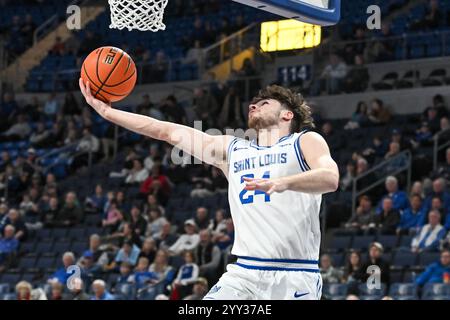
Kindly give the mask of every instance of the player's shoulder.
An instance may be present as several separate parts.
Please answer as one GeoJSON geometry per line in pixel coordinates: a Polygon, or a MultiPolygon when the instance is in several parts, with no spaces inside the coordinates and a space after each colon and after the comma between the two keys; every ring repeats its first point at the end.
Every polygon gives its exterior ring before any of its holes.
{"type": "Polygon", "coordinates": [[[319,142],[321,143],[325,142],[325,140],[321,134],[313,130],[303,130],[298,133],[297,134],[297,139],[300,140],[301,143],[305,142],[308,143],[315,143],[319,142]]]}

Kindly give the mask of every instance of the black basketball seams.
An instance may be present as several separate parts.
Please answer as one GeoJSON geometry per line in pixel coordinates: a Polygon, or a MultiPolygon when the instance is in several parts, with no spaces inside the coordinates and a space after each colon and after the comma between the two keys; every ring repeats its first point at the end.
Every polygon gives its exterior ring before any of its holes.
{"type": "MultiPolygon", "coordinates": [[[[114,71],[117,66],[118,65],[125,54],[125,53],[123,50],[122,53],[120,57],[117,62],[118,63],[115,63],[105,80],[104,82],[100,81],[101,85],[97,91],[96,93],[99,93],[114,71]]],[[[100,54],[97,60],[97,71],[98,69],[98,65],[101,54],[100,54]]]]}
{"type": "MultiPolygon", "coordinates": [[[[85,65],[83,65],[84,70],[87,77],[90,82],[94,86],[98,88],[100,88],[100,86],[95,83],[91,78],[88,73],[85,65]]],[[[96,92],[98,92],[102,91],[103,92],[110,95],[119,97],[128,95],[126,94],[120,94],[122,95],[111,93],[103,89],[99,89],[101,90],[96,92]]],[[[95,92],[94,97],[98,94],[96,93],[95,92]]]]}

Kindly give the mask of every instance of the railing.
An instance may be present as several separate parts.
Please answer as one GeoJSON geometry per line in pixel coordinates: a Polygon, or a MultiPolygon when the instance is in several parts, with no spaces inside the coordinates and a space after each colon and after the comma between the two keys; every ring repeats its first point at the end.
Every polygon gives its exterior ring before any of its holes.
{"type": "Polygon", "coordinates": [[[448,147],[450,147],[450,141],[446,141],[439,138],[445,134],[450,134],[450,127],[449,129],[443,130],[435,134],[433,138],[433,170],[437,170],[438,160],[438,155],[440,151],[448,147]]]}
{"type": "Polygon", "coordinates": [[[392,175],[394,176],[404,171],[407,171],[407,190],[410,190],[411,180],[412,154],[409,149],[400,153],[394,157],[380,163],[369,170],[358,176],[353,179],[352,196],[352,214],[354,214],[356,210],[356,202],[360,195],[364,194],[385,182],[385,178],[392,175]],[[382,172],[384,173],[374,182],[361,190],[357,191],[357,183],[364,178],[367,178],[370,174],[374,174],[382,172]],[[400,161],[400,164],[396,163],[400,161]],[[389,166],[393,166],[390,169],[389,166]]]}
{"type": "MultiPolygon", "coordinates": [[[[242,51],[259,43],[259,33],[260,23],[253,23],[248,26],[232,34],[212,45],[203,49],[200,69],[202,74],[211,67],[229,60],[231,64],[233,63],[231,58],[242,51]]],[[[231,69],[233,69],[233,65],[231,65],[231,69]]]]}

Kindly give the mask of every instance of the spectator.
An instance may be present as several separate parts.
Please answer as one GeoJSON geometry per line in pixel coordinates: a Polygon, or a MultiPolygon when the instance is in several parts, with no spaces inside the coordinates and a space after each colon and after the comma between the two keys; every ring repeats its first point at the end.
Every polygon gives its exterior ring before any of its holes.
{"type": "Polygon", "coordinates": [[[432,141],[432,137],[433,135],[430,129],[428,122],[422,122],[421,126],[416,132],[415,138],[410,140],[410,142],[413,148],[416,149],[420,147],[424,147],[431,146],[432,141]]]}
{"type": "Polygon", "coordinates": [[[58,282],[53,282],[51,285],[51,294],[48,300],[68,300],[68,298],[67,294],[64,293],[64,289],[63,284],[62,284],[58,282]]]}
{"type": "Polygon", "coordinates": [[[368,86],[369,79],[369,75],[367,67],[364,64],[363,56],[357,54],[354,59],[354,66],[350,70],[343,80],[342,86],[344,91],[347,93],[362,92],[366,90],[368,86]]]}
{"type": "MultiPolygon", "coordinates": [[[[154,109],[154,106],[150,99],[149,93],[148,95],[147,93],[142,96],[142,101],[136,108],[136,113],[148,116],[150,116],[150,112],[153,107],[154,109]]],[[[161,120],[163,119],[158,119],[161,120]]]]}
{"type": "Polygon", "coordinates": [[[340,133],[335,131],[331,123],[331,122],[326,121],[322,126],[322,135],[327,142],[331,150],[338,150],[344,147],[344,143],[342,137],[340,133]]]}
{"type": "Polygon", "coordinates": [[[82,279],[78,277],[74,277],[72,282],[72,286],[70,288],[69,286],[70,293],[67,299],[70,300],[90,300],[89,296],[85,293],[84,288],[84,283],[82,279]]]}
{"type": "Polygon", "coordinates": [[[19,241],[25,241],[27,237],[28,233],[25,223],[22,219],[18,210],[13,208],[9,210],[8,215],[6,222],[6,224],[10,224],[14,227],[15,231],[14,237],[19,241]]]}
{"type": "Polygon", "coordinates": [[[72,92],[67,92],[65,96],[64,101],[62,108],[62,114],[66,116],[80,116],[82,112],[77,100],[72,92]]]}
{"type": "Polygon", "coordinates": [[[101,184],[97,184],[95,188],[95,194],[91,196],[86,198],[85,203],[85,211],[93,212],[94,213],[98,213],[102,212],[104,208],[107,201],[107,199],[105,195],[104,194],[101,184]]]}
{"type": "Polygon", "coordinates": [[[43,226],[48,228],[51,227],[58,225],[57,218],[58,214],[60,210],[59,206],[59,202],[57,197],[50,197],[48,204],[48,205],[42,212],[41,220],[43,224],[43,226]]]}
{"type": "Polygon", "coordinates": [[[149,237],[144,240],[139,256],[139,258],[143,257],[147,258],[150,263],[152,263],[154,261],[156,254],[157,249],[155,240],[153,238],[149,237]]]}
{"type": "Polygon", "coordinates": [[[363,150],[362,154],[368,161],[372,163],[376,163],[381,160],[385,156],[387,149],[385,144],[382,140],[380,136],[375,135],[372,140],[372,141],[371,145],[367,148],[363,150]]]}
{"type": "Polygon", "coordinates": [[[156,234],[154,238],[157,242],[158,249],[159,248],[165,250],[169,250],[170,247],[175,244],[178,239],[177,235],[172,233],[171,230],[171,226],[170,222],[167,222],[163,224],[163,225],[160,233],[156,234]]]}
{"type": "Polygon", "coordinates": [[[389,149],[384,158],[386,160],[388,160],[392,159],[390,163],[386,166],[385,171],[388,173],[392,172],[401,168],[406,165],[406,156],[404,155],[400,155],[400,144],[397,142],[391,142],[389,145],[389,149]]]}
{"type": "Polygon", "coordinates": [[[369,120],[372,125],[383,125],[389,122],[390,121],[392,116],[390,112],[385,106],[382,100],[378,99],[374,99],[371,103],[371,107],[369,113],[369,120]]]}
{"type": "Polygon", "coordinates": [[[214,244],[211,240],[211,234],[209,230],[202,230],[199,234],[200,240],[199,244],[196,249],[195,253],[197,262],[199,266],[199,274],[204,277],[211,281],[215,281],[217,276],[218,269],[221,259],[221,252],[218,246],[214,244]]]}
{"type": "Polygon", "coordinates": [[[422,286],[428,283],[448,283],[448,280],[444,279],[450,274],[450,252],[448,249],[444,249],[440,255],[440,261],[434,262],[427,266],[424,272],[419,275],[415,281],[417,285],[422,286]]]}
{"type": "Polygon", "coordinates": [[[410,192],[410,196],[415,195],[415,194],[420,195],[421,198],[424,199],[424,193],[423,186],[421,181],[415,181],[412,186],[410,192]]]}
{"type": "Polygon", "coordinates": [[[46,123],[40,122],[37,125],[36,130],[31,135],[29,139],[31,145],[37,148],[42,148],[47,147],[47,142],[49,138],[51,135],[51,131],[46,129],[45,124],[46,123]]]}
{"type": "Polygon", "coordinates": [[[205,295],[207,294],[208,290],[208,282],[205,278],[199,277],[196,281],[194,285],[192,290],[192,294],[187,296],[182,300],[202,300],[205,295]]]}
{"type": "Polygon", "coordinates": [[[311,87],[311,95],[319,95],[324,88],[327,88],[328,94],[338,94],[341,90],[342,83],[348,72],[346,64],[341,59],[337,54],[330,54],[329,62],[324,69],[319,78],[314,81],[311,87]]]}
{"type": "Polygon", "coordinates": [[[104,281],[100,279],[98,279],[93,282],[92,287],[94,294],[94,296],[90,299],[93,300],[115,300],[114,296],[107,291],[106,289],[106,285],[104,281]]]}
{"type": "Polygon", "coordinates": [[[368,121],[368,109],[367,104],[363,101],[359,101],[356,109],[351,118],[344,127],[345,130],[351,130],[356,129],[362,127],[366,125],[368,121]]]}
{"type": "Polygon", "coordinates": [[[175,270],[168,263],[168,253],[163,250],[158,250],[154,262],[149,266],[149,271],[155,273],[156,285],[161,285],[157,287],[159,288],[154,288],[153,294],[155,296],[162,291],[165,286],[171,284],[175,276],[175,270]]]}
{"type": "Polygon", "coordinates": [[[345,225],[345,228],[351,233],[360,233],[368,228],[369,224],[374,218],[375,213],[372,207],[372,203],[370,199],[367,195],[362,195],[359,200],[359,205],[356,210],[354,214],[345,225]]]}
{"type": "Polygon", "coordinates": [[[164,52],[164,51],[161,50],[157,52],[154,64],[153,65],[152,71],[153,77],[153,82],[165,82],[168,69],[168,63],[167,58],[164,52]]]}
{"type": "Polygon", "coordinates": [[[91,129],[88,127],[83,127],[83,135],[78,143],[76,148],[77,154],[74,155],[72,165],[71,164],[72,170],[78,169],[83,166],[88,166],[90,161],[95,161],[97,157],[98,153],[100,149],[100,141],[95,135],[91,133],[91,129]]]}
{"type": "Polygon", "coordinates": [[[188,292],[192,290],[193,285],[196,281],[199,275],[199,268],[195,261],[195,254],[191,251],[185,251],[184,255],[183,255],[185,263],[181,266],[175,279],[173,282],[174,290],[178,291],[182,298],[186,296],[188,292]]]}
{"type": "Polygon", "coordinates": [[[148,196],[148,194],[154,194],[160,203],[165,203],[168,197],[170,193],[171,187],[169,181],[167,177],[161,173],[161,169],[159,165],[154,165],[152,169],[151,174],[140,186],[140,191],[142,195],[148,196]]]}
{"type": "Polygon", "coordinates": [[[72,273],[67,272],[69,267],[75,265],[76,260],[75,259],[75,255],[71,252],[65,252],[62,257],[63,266],[60,268],[56,270],[56,272],[51,275],[48,280],[48,283],[57,282],[62,283],[60,284],[66,285],[68,279],[71,275],[72,273]]]}
{"type": "Polygon", "coordinates": [[[219,209],[216,211],[215,218],[213,221],[212,235],[216,235],[226,231],[227,225],[226,218],[225,220],[226,212],[224,209],[219,209]]]}
{"type": "Polygon", "coordinates": [[[353,182],[353,179],[357,176],[355,175],[356,171],[356,167],[354,162],[352,161],[351,161],[347,163],[346,168],[345,174],[342,175],[340,181],[340,190],[343,191],[349,191],[352,186],[353,182]]]}
{"type": "Polygon", "coordinates": [[[143,162],[139,159],[134,159],[133,162],[133,167],[129,172],[128,176],[126,177],[125,182],[127,184],[138,184],[142,183],[147,179],[149,174],[146,168],[143,167],[143,162]]]}
{"type": "Polygon", "coordinates": [[[30,283],[26,281],[21,281],[16,285],[15,289],[17,296],[17,300],[47,300],[47,297],[44,291],[40,288],[32,289],[32,287],[30,283]]]}
{"type": "Polygon", "coordinates": [[[199,229],[199,230],[210,229],[212,228],[212,220],[210,220],[208,214],[208,210],[204,207],[198,207],[196,211],[196,216],[194,220],[199,229]]]}
{"type": "Polygon", "coordinates": [[[242,127],[244,122],[245,116],[244,118],[241,100],[238,94],[235,86],[230,86],[224,100],[220,113],[218,123],[220,127],[224,127],[228,126],[233,127],[242,127]]]}
{"type": "Polygon", "coordinates": [[[342,272],[338,269],[333,266],[332,263],[331,257],[327,254],[323,254],[320,259],[320,273],[322,278],[323,284],[338,283],[339,283],[342,276],[342,272]]]}
{"type": "MultiPolygon", "coordinates": [[[[135,245],[132,241],[125,241],[122,246],[122,247],[118,252],[115,259],[116,265],[120,265],[121,263],[126,261],[127,262],[134,266],[136,265],[140,252],[140,251],[139,247],[135,245]]],[[[114,266],[113,270],[116,267],[114,266]]]]}
{"type": "Polygon", "coordinates": [[[21,114],[19,114],[17,118],[17,123],[13,124],[9,129],[2,133],[0,137],[0,142],[9,141],[13,141],[22,140],[26,139],[31,132],[31,129],[29,125],[26,120],[25,115],[21,114]]]}
{"type": "Polygon", "coordinates": [[[400,221],[400,212],[393,207],[393,200],[389,197],[385,197],[382,202],[382,211],[374,216],[369,224],[369,229],[372,230],[376,228],[379,234],[394,235],[396,231],[398,225],[400,221]]]}
{"type": "Polygon", "coordinates": [[[168,121],[180,124],[187,124],[186,115],[185,109],[178,103],[178,101],[174,95],[169,95],[163,102],[160,108],[164,116],[167,120],[168,121]]]}
{"type": "Polygon", "coordinates": [[[101,247],[101,239],[99,235],[97,234],[92,234],[89,238],[89,248],[84,252],[87,253],[88,251],[91,256],[92,254],[92,259],[93,265],[91,269],[91,273],[95,273],[94,274],[103,270],[103,267],[107,265],[109,261],[108,253],[102,248],[101,247]]]}
{"type": "Polygon", "coordinates": [[[443,178],[439,177],[439,178],[435,179],[432,184],[432,191],[426,198],[424,202],[424,206],[428,212],[431,207],[431,203],[433,198],[438,196],[441,200],[445,208],[450,208],[450,193],[445,190],[445,181],[443,178]]]}
{"type": "Polygon", "coordinates": [[[410,27],[411,30],[415,30],[432,29],[439,27],[441,23],[442,19],[442,11],[441,13],[442,8],[440,8],[438,0],[430,0],[428,4],[425,16],[419,20],[413,23],[410,27]]]}
{"type": "Polygon", "coordinates": [[[110,234],[111,233],[117,230],[120,224],[123,220],[123,216],[121,211],[117,208],[117,200],[113,199],[109,204],[106,214],[103,220],[102,221],[102,225],[103,227],[108,229],[110,234]]]}
{"type": "Polygon", "coordinates": [[[14,226],[10,225],[6,225],[3,231],[3,237],[0,238],[0,272],[14,264],[19,244],[19,242],[15,236],[15,230],[14,226]]]}
{"type": "Polygon", "coordinates": [[[138,237],[143,236],[144,236],[145,233],[147,229],[147,222],[142,216],[140,209],[137,205],[133,205],[131,209],[130,226],[131,228],[138,237]]]}
{"type": "Polygon", "coordinates": [[[65,202],[62,208],[59,212],[56,218],[56,225],[64,227],[68,227],[76,225],[82,221],[83,215],[82,209],[78,201],[74,192],[68,192],[66,195],[65,202]]]}
{"type": "Polygon", "coordinates": [[[407,208],[402,212],[400,222],[397,228],[397,235],[404,234],[412,234],[418,230],[422,226],[426,216],[425,214],[426,212],[422,205],[422,199],[420,195],[416,194],[411,197],[410,203],[411,201],[411,207],[407,208]]]}
{"type": "Polygon", "coordinates": [[[200,242],[199,236],[196,232],[197,226],[193,219],[187,219],[184,224],[184,228],[186,233],[180,236],[176,242],[169,248],[169,252],[173,255],[178,255],[186,250],[194,250],[200,242]]]}
{"type": "Polygon", "coordinates": [[[438,249],[440,242],[444,237],[446,233],[445,228],[440,224],[441,218],[441,213],[437,210],[432,210],[428,215],[428,224],[424,225],[420,230],[418,234],[413,238],[411,245],[412,251],[416,253],[424,251],[434,251],[438,249]]]}
{"type": "Polygon", "coordinates": [[[381,279],[381,283],[388,284],[390,283],[390,267],[388,263],[384,259],[382,256],[384,249],[382,245],[377,242],[372,242],[369,247],[369,255],[368,260],[361,265],[359,277],[363,282],[367,282],[369,275],[367,272],[368,268],[375,265],[380,268],[381,279]]]}
{"type": "Polygon", "coordinates": [[[57,116],[56,115],[59,111],[60,106],[59,102],[55,93],[51,93],[48,98],[49,99],[45,102],[44,109],[44,113],[48,118],[53,119],[57,116]]]}
{"type": "Polygon", "coordinates": [[[62,41],[61,37],[56,37],[55,41],[51,49],[50,50],[51,55],[64,56],[65,52],[65,46],[63,42],[62,41]]]}
{"type": "Polygon", "coordinates": [[[409,202],[407,193],[403,191],[398,190],[398,181],[396,177],[392,176],[388,176],[385,181],[385,186],[387,193],[381,200],[377,208],[376,213],[378,214],[382,212],[382,207],[383,199],[387,197],[391,198],[393,203],[393,209],[400,211],[404,210],[410,207],[410,203],[409,202]]]}
{"type": "Polygon", "coordinates": [[[213,242],[218,246],[220,250],[224,251],[232,245],[234,241],[234,226],[233,222],[231,218],[230,218],[226,220],[226,225],[227,227],[225,231],[215,236],[214,235],[213,242]]]}
{"type": "Polygon", "coordinates": [[[352,250],[354,251],[351,251],[346,265],[344,269],[344,274],[342,280],[344,282],[350,284],[354,283],[358,284],[361,280],[360,275],[361,277],[361,267],[362,263],[361,256],[360,252],[356,251],[352,250]]]}
{"type": "Polygon", "coordinates": [[[195,88],[194,91],[193,109],[197,116],[197,120],[202,120],[204,129],[208,129],[215,126],[215,122],[210,115],[213,114],[217,114],[219,109],[218,103],[214,96],[210,92],[206,92],[203,88],[195,88]]]}
{"type": "Polygon", "coordinates": [[[163,216],[162,217],[161,211],[157,208],[153,208],[155,209],[151,209],[149,213],[149,217],[146,231],[145,235],[148,236],[155,237],[159,234],[160,234],[162,230],[164,225],[167,223],[167,219],[163,216]]]}
{"type": "Polygon", "coordinates": [[[360,178],[357,183],[357,189],[360,190],[369,186],[374,182],[376,181],[376,178],[373,173],[367,173],[369,166],[367,160],[361,157],[356,162],[356,175],[357,177],[362,175],[366,175],[365,176],[360,178]]]}
{"type": "MultiPolygon", "coordinates": [[[[119,284],[129,283],[134,282],[133,267],[129,262],[125,261],[120,264],[119,272],[120,274],[117,278],[114,284],[116,286],[119,284]]],[[[135,269],[139,270],[139,266],[141,261],[140,257],[138,261],[138,265],[135,269]]],[[[148,269],[148,264],[147,267],[148,269]]]]}
{"type": "Polygon", "coordinates": [[[199,65],[200,65],[203,51],[202,49],[200,40],[195,40],[193,46],[188,50],[186,55],[183,61],[184,64],[189,64],[193,63],[199,65]]]}

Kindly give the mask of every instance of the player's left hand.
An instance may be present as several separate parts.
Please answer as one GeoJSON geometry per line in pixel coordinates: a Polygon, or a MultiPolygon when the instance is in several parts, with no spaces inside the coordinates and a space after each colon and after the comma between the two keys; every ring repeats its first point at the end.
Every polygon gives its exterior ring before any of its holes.
{"type": "Polygon", "coordinates": [[[287,188],[286,184],[280,179],[258,179],[245,177],[243,178],[246,183],[245,188],[247,190],[259,190],[263,191],[269,195],[274,193],[275,192],[279,193],[283,192],[288,189],[287,188]]]}

